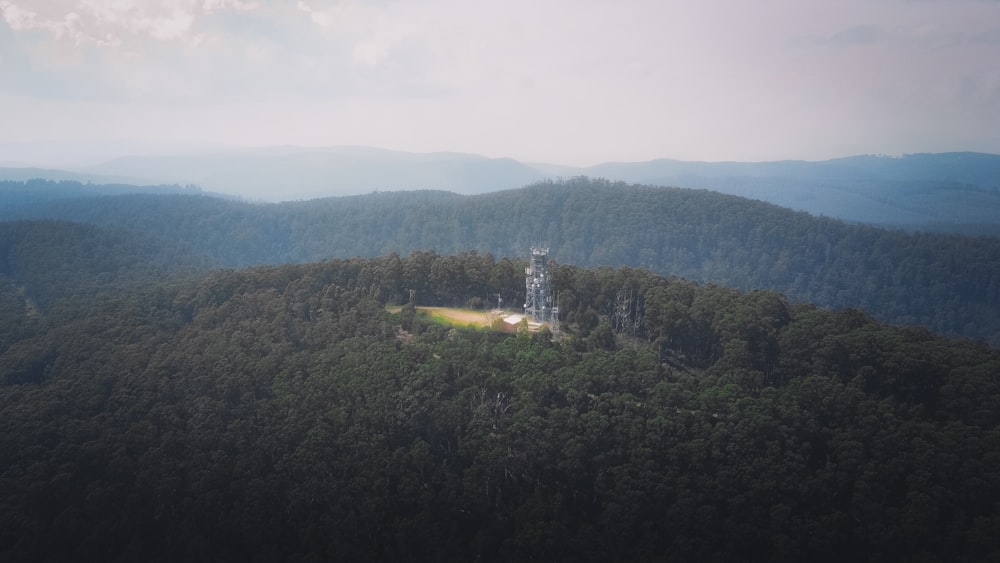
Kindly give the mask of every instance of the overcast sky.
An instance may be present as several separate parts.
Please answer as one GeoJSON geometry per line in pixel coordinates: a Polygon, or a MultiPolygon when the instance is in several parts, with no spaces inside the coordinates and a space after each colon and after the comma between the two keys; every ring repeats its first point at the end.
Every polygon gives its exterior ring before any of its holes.
{"type": "Polygon", "coordinates": [[[86,154],[120,150],[124,142],[136,152],[164,146],[365,145],[417,152],[454,151],[574,165],[667,158],[691,160],[815,160],[867,153],[893,154],[969,150],[1000,153],[1000,0],[607,0],[371,0],[0,0],[0,151],[0,161],[54,158],[53,141],[65,148],[86,141],[86,154]]]}

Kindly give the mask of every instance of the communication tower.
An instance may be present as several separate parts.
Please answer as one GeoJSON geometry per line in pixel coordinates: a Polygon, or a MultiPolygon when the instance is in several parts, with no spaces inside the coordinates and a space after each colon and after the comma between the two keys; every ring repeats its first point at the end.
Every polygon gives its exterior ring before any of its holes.
{"type": "Polygon", "coordinates": [[[534,322],[555,324],[558,318],[558,310],[554,307],[549,273],[547,264],[548,258],[548,248],[532,247],[530,261],[526,271],[526,299],[524,309],[525,316],[531,318],[534,322]]]}

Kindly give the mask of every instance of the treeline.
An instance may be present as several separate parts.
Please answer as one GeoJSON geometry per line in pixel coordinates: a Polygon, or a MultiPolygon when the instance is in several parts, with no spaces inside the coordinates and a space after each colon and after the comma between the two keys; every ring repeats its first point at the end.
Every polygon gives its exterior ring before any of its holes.
{"type": "Polygon", "coordinates": [[[446,256],[425,252],[213,273],[200,279],[149,285],[144,291],[101,303],[71,300],[0,354],[0,556],[7,561],[79,559],[113,561],[237,560],[244,561],[409,560],[413,561],[864,560],[982,561],[1000,557],[1000,432],[1000,388],[996,384],[1000,353],[973,342],[935,337],[923,329],[886,327],[857,310],[829,311],[791,303],[772,291],[747,292],[663,277],[634,268],[587,270],[561,264],[552,271],[565,315],[562,334],[507,334],[437,326],[408,306],[390,315],[386,303],[462,304],[497,292],[523,299],[522,263],[476,253],[446,256]]]}
{"type": "Polygon", "coordinates": [[[371,256],[431,249],[443,254],[474,250],[501,256],[525,256],[533,243],[547,244],[555,261],[582,266],[640,266],[664,274],[745,289],[770,289],[782,292],[794,301],[812,302],[822,306],[863,308],[885,322],[919,324],[937,332],[981,339],[1000,346],[1000,239],[907,233],[847,224],[709,191],[644,187],[580,178],[478,196],[461,196],[444,192],[401,192],[267,205],[182,195],[127,195],[51,203],[17,211],[17,217],[53,217],[145,233],[230,267],[315,261],[333,257],[371,256]]]}

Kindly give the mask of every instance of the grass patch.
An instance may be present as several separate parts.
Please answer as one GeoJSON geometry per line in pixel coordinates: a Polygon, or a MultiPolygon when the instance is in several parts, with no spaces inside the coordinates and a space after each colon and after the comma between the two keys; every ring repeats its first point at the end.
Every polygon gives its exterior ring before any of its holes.
{"type": "Polygon", "coordinates": [[[482,328],[489,327],[495,315],[487,312],[466,309],[435,307],[420,307],[418,310],[425,312],[431,319],[440,324],[444,324],[449,326],[482,328]]]}
{"type": "MultiPolygon", "coordinates": [[[[428,316],[433,321],[440,324],[456,327],[466,327],[485,328],[490,327],[492,323],[497,317],[495,313],[468,309],[441,307],[416,307],[417,311],[428,316]]],[[[398,313],[403,309],[399,305],[385,308],[389,313],[398,313]]]]}

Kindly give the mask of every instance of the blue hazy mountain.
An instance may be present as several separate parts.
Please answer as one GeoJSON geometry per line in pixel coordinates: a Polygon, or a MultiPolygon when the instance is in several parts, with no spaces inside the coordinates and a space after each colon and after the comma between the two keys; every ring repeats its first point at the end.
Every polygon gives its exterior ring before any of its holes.
{"type": "Polygon", "coordinates": [[[957,153],[916,154],[899,157],[859,156],[818,162],[788,161],[749,163],[726,162],[718,163],[659,160],[637,163],[610,163],[584,169],[584,174],[646,184],[702,188],[764,201],[788,208],[855,222],[956,232],[1000,232],[1000,155],[961,152],[957,153]]]}
{"type": "Polygon", "coordinates": [[[50,168],[28,167],[16,167],[0,167],[0,181],[15,182],[26,182],[32,180],[41,179],[58,182],[74,182],[105,185],[117,185],[140,186],[158,183],[145,177],[127,177],[81,172],[50,168]]]}
{"type": "Polygon", "coordinates": [[[269,147],[189,156],[139,156],[119,158],[92,168],[90,172],[119,176],[138,176],[170,183],[197,184],[208,190],[273,201],[299,200],[338,195],[354,195],[382,190],[438,189],[470,194],[522,186],[543,179],[544,173],[512,159],[496,159],[461,153],[412,153],[363,147],[304,148],[298,147],[269,147]]]}
{"type": "MultiPolygon", "coordinates": [[[[207,191],[225,193],[255,200],[284,201],[400,190],[431,189],[473,194],[516,188],[549,178],[584,176],[652,185],[704,189],[760,200],[787,208],[848,221],[917,230],[1000,235],[1000,155],[966,152],[906,155],[901,157],[857,156],[824,161],[726,162],[692,162],[665,159],[630,163],[608,163],[586,168],[522,162],[461,153],[412,153],[364,147],[305,148],[288,146],[198,153],[179,156],[132,156],[119,158],[91,168],[69,172],[36,169],[38,178],[104,183],[110,178],[116,183],[147,184],[197,185],[207,191]]],[[[0,179],[22,180],[32,173],[23,169],[0,169],[0,179]]]]}

